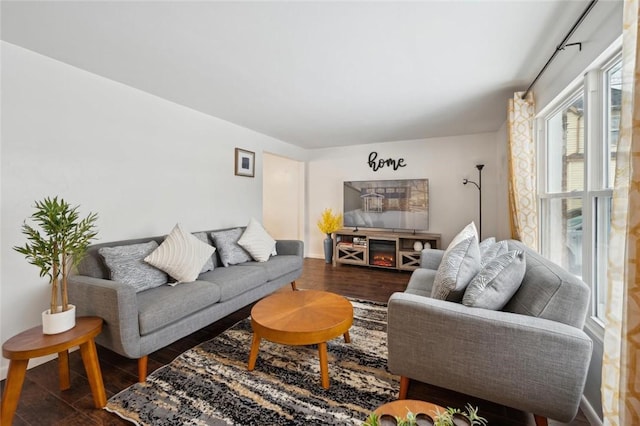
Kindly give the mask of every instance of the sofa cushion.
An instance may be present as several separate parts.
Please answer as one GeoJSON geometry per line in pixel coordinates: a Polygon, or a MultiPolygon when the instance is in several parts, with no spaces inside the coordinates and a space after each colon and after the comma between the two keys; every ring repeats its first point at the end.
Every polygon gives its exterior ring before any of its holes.
{"type": "Polygon", "coordinates": [[[509,250],[524,250],[526,257],[526,271],[520,287],[515,294],[503,309],[504,311],[539,317],[560,322],[582,329],[588,312],[590,293],[590,289],[583,281],[560,266],[548,260],[518,241],[508,240],[509,250]]]}
{"type": "MultiPolygon", "coordinates": [[[[207,260],[201,269],[200,273],[203,273],[214,269],[214,263],[215,253],[213,253],[207,260]]],[[[201,241],[209,245],[211,245],[209,238],[206,232],[197,232],[192,234],[201,241]]]]}
{"type": "Polygon", "coordinates": [[[501,310],[515,293],[520,286],[525,272],[525,259],[524,252],[519,250],[513,250],[494,258],[486,264],[483,268],[472,280],[469,284],[464,294],[462,303],[467,306],[495,310],[501,310]]]}
{"type": "Polygon", "coordinates": [[[220,287],[220,301],[224,302],[236,296],[266,283],[267,279],[264,269],[257,266],[245,266],[235,265],[224,268],[218,268],[200,275],[198,280],[207,281],[214,283],[220,287]]]}
{"type": "Polygon", "coordinates": [[[246,251],[237,243],[244,231],[240,228],[236,228],[234,229],[211,232],[211,236],[215,246],[217,248],[222,264],[226,267],[230,265],[238,264],[252,260],[250,254],[246,251]]]}
{"type": "Polygon", "coordinates": [[[211,260],[211,256],[215,252],[215,248],[206,243],[184,230],[180,224],[176,224],[175,226],[159,247],[144,259],[148,263],[166,272],[179,283],[184,282],[190,282],[195,280],[199,274],[207,260],[211,260]]]}
{"type": "Polygon", "coordinates": [[[165,284],[169,280],[166,273],[146,263],[143,259],[158,247],[157,241],[150,241],[145,243],[108,247],[101,247],[98,251],[103,258],[109,270],[111,280],[123,283],[132,286],[136,292],[142,291],[165,284]]]}
{"type": "Polygon", "coordinates": [[[210,306],[220,301],[221,291],[219,286],[213,283],[204,281],[194,281],[173,287],[165,285],[138,293],[137,300],[139,313],[138,318],[141,335],[145,335],[162,328],[171,323],[186,317],[200,310],[210,306]]]}
{"type": "Polygon", "coordinates": [[[244,248],[251,256],[255,260],[259,262],[266,262],[273,253],[274,253],[276,242],[268,233],[259,222],[252,218],[246,228],[244,232],[238,241],[238,245],[244,248]]]}
{"type": "Polygon", "coordinates": [[[433,284],[431,296],[433,298],[457,302],[461,301],[465,290],[468,284],[481,269],[479,245],[478,246],[477,232],[473,221],[463,229],[452,241],[443,255],[442,261],[439,266],[433,284]]]}
{"type": "Polygon", "coordinates": [[[258,267],[262,269],[266,275],[267,280],[270,281],[277,279],[295,270],[302,269],[303,265],[303,258],[295,255],[276,255],[278,256],[273,256],[266,262],[247,262],[236,266],[242,267],[247,266],[258,267]]]}

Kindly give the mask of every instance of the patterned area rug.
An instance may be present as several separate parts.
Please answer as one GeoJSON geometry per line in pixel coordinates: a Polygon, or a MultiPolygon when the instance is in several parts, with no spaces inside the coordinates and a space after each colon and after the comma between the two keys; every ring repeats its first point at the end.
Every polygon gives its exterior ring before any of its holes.
{"type": "Polygon", "coordinates": [[[313,346],[289,346],[276,344],[263,340],[254,372],[247,371],[247,364],[252,335],[250,320],[244,319],[217,337],[182,354],[171,363],[149,375],[146,383],[133,385],[109,399],[106,409],[138,425],[360,425],[370,412],[380,405],[395,399],[399,389],[398,378],[387,371],[386,321],[387,313],[386,305],[363,301],[351,300],[354,307],[354,322],[350,331],[351,343],[347,345],[342,337],[331,340],[328,345],[330,389],[326,390],[321,387],[317,348],[313,346]]]}

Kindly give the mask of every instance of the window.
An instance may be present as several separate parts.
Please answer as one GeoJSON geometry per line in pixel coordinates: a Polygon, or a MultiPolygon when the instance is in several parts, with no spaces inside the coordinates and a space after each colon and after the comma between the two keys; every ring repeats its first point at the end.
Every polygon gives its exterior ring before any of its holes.
{"type": "Polygon", "coordinates": [[[542,254],[559,264],[592,286],[593,318],[602,325],[604,321],[604,310],[606,295],[608,248],[612,196],[619,131],[621,98],[621,58],[617,58],[597,69],[589,71],[571,92],[556,103],[555,108],[538,116],[539,178],[540,236],[542,254]]]}

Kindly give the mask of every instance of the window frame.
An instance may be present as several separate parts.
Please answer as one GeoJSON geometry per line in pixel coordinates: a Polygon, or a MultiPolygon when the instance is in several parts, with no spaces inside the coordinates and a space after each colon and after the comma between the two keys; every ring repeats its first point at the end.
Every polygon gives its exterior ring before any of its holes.
{"type": "Polygon", "coordinates": [[[546,216],[547,203],[554,199],[582,198],[582,280],[591,287],[591,296],[590,311],[585,325],[597,336],[603,339],[604,329],[604,313],[599,311],[598,305],[602,290],[606,290],[606,276],[598,266],[606,268],[607,259],[601,259],[602,239],[609,234],[605,231],[608,215],[602,214],[604,206],[597,204],[613,197],[613,182],[607,187],[608,179],[610,138],[609,125],[610,120],[609,73],[621,60],[621,46],[613,44],[611,49],[594,63],[591,68],[572,82],[551,102],[537,114],[534,123],[537,153],[537,198],[538,208],[540,252],[546,256],[550,253],[551,238],[545,237],[545,231],[549,226],[550,220],[546,216]],[[584,104],[584,182],[582,191],[548,191],[548,124],[550,119],[576,101],[582,94],[584,104]]]}

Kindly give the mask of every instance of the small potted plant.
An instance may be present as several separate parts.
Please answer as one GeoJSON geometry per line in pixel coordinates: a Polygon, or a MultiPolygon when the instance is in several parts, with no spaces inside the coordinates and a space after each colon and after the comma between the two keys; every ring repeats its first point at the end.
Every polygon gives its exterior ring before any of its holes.
{"type": "Polygon", "coordinates": [[[98,214],[92,213],[80,221],[78,210],[78,206],[72,207],[62,199],[48,197],[35,203],[35,211],[30,218],[37,226],[36,228],[24,222],[22,226],[22,232],[27,238],[25,245],[12,247],[17,251],[25,256],[26,260],[39,268],[41,277],[47,276],[51,285],[51,295],[50,308],[42,313],[43,333],[48,334],[57,334],[75,327],[75,306],[68,303],[67,280],[72,267],[76,265],[82,258],[90,241],[96,238],[95,224],[98,214]],[[61,299],[60,303],[58,297],[60,293],[61,299]]]}
{"type": "Polygon", "coordinates": [[[396,417],[385,415],[379,416],[374,412],[369,415],[362,426],[419,426],[423,425],[444,426],[486,426],[488,422],[486,419],[478,415],[478,409],[473,407],[469,404],[466,404],[466,411],[449,407],[443,412],[437,411],[432,417],[423,413],[415,414],[408,410],[406,417],[396,417]]]}
{"type": "Polygon", "coordinates": [[[332,263],[333,253],[333,240],[332,236],[333,232],[338,231],[342,226],[343,214],[334,214],[331,208],[326,208],[323,212],[317,223],[318,228],[327,236],[324,241],[324,245],[325,263],[332,263]]]}

